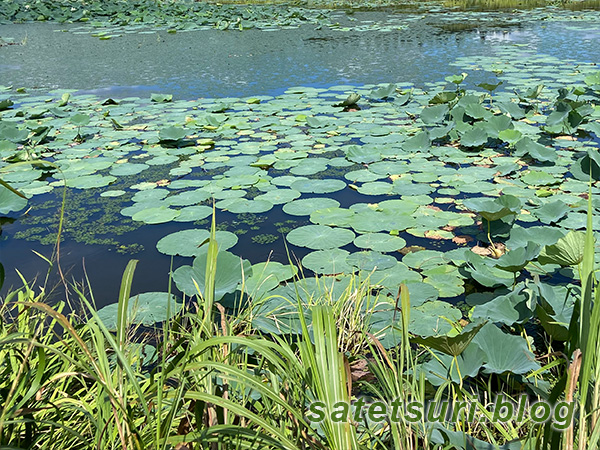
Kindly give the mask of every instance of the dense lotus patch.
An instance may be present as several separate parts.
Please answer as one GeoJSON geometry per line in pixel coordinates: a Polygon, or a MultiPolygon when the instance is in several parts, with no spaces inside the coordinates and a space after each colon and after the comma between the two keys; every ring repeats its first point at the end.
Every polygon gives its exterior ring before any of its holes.
{"type": "MultiPolygon", "coordinates": [[[[243,256],[246,241],[273,248],[284,240],[307,274],[371,277],[386,303],[395,303],[398,283],[409,283],[414,302],[425,305],[439,298],[463,298],[466,291],[503,291],[535,274],[554,275],[572,258],[560,249],[568,228],[585,228],[585,198],[588,178],[600,179],[598,90],[594,80],[596,68],[581,64],[570,88],[557,88],[525,83],[514,73],[527,71],[528,52],[512,48],[501,51],[503,73],[490,75],[490,86],[469,90],[462,75],[424,90],[393,85],[335,86],[327,89],[297,86],[276,97],[182,100],[163,94],[146,99],[107,99],[61,92],[37,96],[1,90],[0,100],[6,103],[0,122],[0,178],[31,197],[30,204],[35,208],[37,195],[65,186],[73,193],[89,190],[138,226],[180,226],[158,241],[157,250],[169,256],[195,257],[193,264],[181,266],[174,273],[175,285],[187,295],[195,295],[204,283],[202,255],[208,235],[206,223],[214,205],[225,229],[216,232],[222,259],[231,276],[218,282],[220,297],[243,290],[250,298],[269,297],[294,275],[274,273],[264,277],[227,250],[238,243],[235,251],[243,256]],[[360,111],[343,111],[338,105],[355,92],[360,111]],[[22,167],[13,162],[51,159],[54,166],[22,167]]],[[[573,71],[574,65],[536,55],[530,76],[554,77],[554,83],[573,71]]],[[[22,211],[26,202],[5,189],[0,194],[7,198],[2,215],[22,211]]],[[[522,304],[513,297],[502,308],[503,321],[522,316],[522,304]]],[[[491,70],[493,58],[475,57],[465,66],[491,70]]],[[[476,305],[478,317],[488,317],[496,306],[476,305]]],[[[19,218],[25,226],[30,217],[19,218]]]]}

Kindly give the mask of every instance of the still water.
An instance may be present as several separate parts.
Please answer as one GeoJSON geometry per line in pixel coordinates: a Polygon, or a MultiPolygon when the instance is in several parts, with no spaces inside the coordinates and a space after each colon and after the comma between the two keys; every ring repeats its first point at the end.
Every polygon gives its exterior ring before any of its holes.
{"type": "MultiPolygon", "coordinates": [[[[305,26],[298,29],[271,31],[197,31],[170,33],[159,31],[143,34],[124,34],[120,37],[102,41],[88,34],[76,34],[69,25],[37,24],[0,26],[0,36],[24,44],[0,47],[0,84],[47,92],[54,89],[73,89],[103,98],[149,97],[152,92],[171,93],[177,99],[216,98],[280,94],[292,85],[323,87],[342,84],[356,85],[390,83],[423,88],[461,70],[453,64],[458,59],[492,54],[508,45],[527,46],[531,53],[584,62],[600,62],[600,20],[585,23],[564,21],[533,22],[524,24],[499,22],[482,28],[470,26],[441,26],[433,21],[420,21],[414,14],[394,17],[400,26],[406,18],[406,28],[392,31],[336,31],[305,26]]],[[[61,266],[68,280],[84,281],[83,260],[99,306],[116,301],[120,276],[131,255],[118,254],[100,245],[85,245],[67,241],[61,244],[61,266]]],[[[179,224],[171,224],[144,227],[121,238],[125,242],[142,244],[146,249],[134,257],[141,259],[133,287],[134,291],[165,291],[167,286],[170,258],[155,251],[155,243],[164,235],[182,229],[179,224]]],[[[31,251],[32,249],[49,257],[53,248],[10,238],[20,228],[18,222],[3,224],[0,242],[1,259],[7,270],[6,286],[19,286],[20,282],[14,268],[18,268],[27,280],[43,279],[48,264],[31,251]]],[[[267,260],[269,250],[242,239],[232,251],[254,262],[267,260]]],[[[389,15],[381,13],[356,13],[359,23],[377,23],[390,19],[389,15]]],[[[287,217],[278,209],[269,215],[269,222],[283,221],[287,217]]],[[[286,262],[285,250],[281,248],[275,252],[274,259],[286,262]]],[[[234,217],[222,212],[217,219],[233,221],[234,217]]],[[[473,85],[482,80],[475,74],[468,79],[473,85]]],[[[58,283],[57,275],[52,275],[50,286],[58,283]]],[[[174,264],[179,265],[184,261],[176,258],[174,264]]],[[[44,200],[44,195],[30,203],[44,200]]]]}

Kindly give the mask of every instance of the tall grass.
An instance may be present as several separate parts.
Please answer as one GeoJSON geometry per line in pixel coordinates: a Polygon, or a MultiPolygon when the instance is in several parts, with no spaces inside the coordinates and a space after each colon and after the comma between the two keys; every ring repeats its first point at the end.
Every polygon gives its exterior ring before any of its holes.
{"type": "MultiPolygon", "coordinates": [[[[432,438],[433,428],[424,420],[414,424],[401,415],[399,421],[388,420],[378,424],[350,421],[334,421],[328,414],[320,424],[308,422],[308,407],[314,400],[323,402],[328,413],[357,399],[357,391],[352,383],[349,356],[365,357],[373,381],[362,383],[360,393],[385,401],[425,402],[432,396],[419,360],[424,357],[410,342],[410,294],[402,284],[398,296],[399,321],[392,331],[399,334],[399,346],[389,351],[368,330],[366,323],[377,298],[372,296],[369,280],[352,281],[340,295],[329,289],[307,299],[297,292],[297,308],[302,333],[297,336],[264,336],[251,329],[252,312],[230,317],[214,296],[218,249],[213,216],[207,254],[205,288],[182,311],[151,332],[151,339],[144,339],[136,326],[130,305],[131,287],[137,261],[129,262],[121,280],[115,331],[108,328],[95,312],[93,295],[74,288],[87,315],[86,319],[68,312],[63,302],[51,307],[23,279],[23,288],[8,295],[0,307],[0,448],[15,449],[215,449],[399,449],[403,450],[439,448],[432,438]]],[[[600,342],[600,295],[593,267],[594,245],[590,202],[583,261],[581,265],[582,294],[573,321],[572,361],[564,375],[563,395],[578,402],[580,414],[573,427],[561,434],[553,432],[530,433],[529,443],[543,449],[578,449],[597,448],[600,437],[600,342]]],[[[478,434],[494,445],[526,435],[526,428],[459,422],[457,430],[478,434]]],[[[468,393],[461,383],[450,381],[436,395],[452,401],[463,401],[468,393]]]]}

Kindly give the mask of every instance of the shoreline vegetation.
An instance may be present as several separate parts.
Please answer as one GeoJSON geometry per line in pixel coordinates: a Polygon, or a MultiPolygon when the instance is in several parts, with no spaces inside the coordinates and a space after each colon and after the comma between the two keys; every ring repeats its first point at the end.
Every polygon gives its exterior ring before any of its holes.
{"type": "MultiPolygon", "coordinates": [[[[600,168],[600,72],[593,63],[568,63],[520,52],[518,44],[502,53],[507,63],[484,58],[461,62],[468,70],[489,72],[490,79],[470,90],[466,71],[423,89],[393,84],[360,87],[290,88],[279,97],[179,100],[168,94],[152,94],[150,99],[103,99],[64,92],[30,95],[26,88],[0,87],[0,214],[3,224],[22,219],[33,238],[56,243],[48,271],[58,271],[69,295],[49,305],[47,283],[23,281],[0,299],[0,449],[200,450],[235,449],[335,450],[498,449],[584,450],[598,448],[600,435],[600,289],[596,275],[600,168]],[[77,238],[89,222],[72,219],[76,204],[100,216],[115,215],[122,222],[100,224],[114,246],[118,230],[178,222],[191,227],[162,237],[156,249],[172,259],[165,292],[133,292],[132,285],[138,261],[131,259],[122,276],[117,303],[97,308],[92,284],[68,282],[60,266],[60,239],[77,238]],[[287,264],[275,261],[252,263],[229,251],[244,236],[218,224],[217,210],[239,215],[237,229],[257,227],[264,213],[277,209],[300,220],[282,223],[277,233],[256,238],[268,246],[280,238],[289,254],[287,264]],[[26,214],[31,198],[53,192],[60,201],[46,202],[49,218],[26,214]],[[409,236],[455,246],[447,252],[408,244],[409,236]],[[345,208],[332,194],[346,191],[366,198],[345,208]],[[288,247],[306,251],[301,261],[294,262],[288,247]],[[384,414],[406,404],[411,414],[384,414]],[[190,264],[174,267],[174,258],[189,258],[190,264]],[[424,405],[443,405],[437,412],[424,405]]],[[[330,24],[327,12],[266,6],[258,9],[199,2],[101,2],[19,2],[0,0],[0,21],[87,21],[92,27],[154,25],[176,31],[192,21],[200,27],[234,29],[330,24]]],[[[103,41],[119,36],[113,30],[94,34],[103,41]]],[[[514,8],[515,3],[497,0],[498,8],[514,8]]],[[[452,6],[470,8],[475,5],[457,0],[452,6]]],[[[4,266],[0,265],[0,289],[4,281],[4,266]]]]}
{"type": "MultiPolygon", "coordinates": [[[[571,357],[563,354],[548,358],[544,366],[529,374],[539,387],[552,381],[555,386],[545,394],[540,390],[520,393],[518,375],[509,372],[481,373],[475,379],[461,374],[469,366],[465,352],[484,327],[497,328],[488,322],[465,327],[460,334],[425,340],[408,332],[411,308],[409,290],[401,284],[398,295],[398,324],[394,327],[401,336],[399,345],[387,351],[364,324],[365,304],[354,301],[373,288],[367,280],[347,290],[338,298],[324,296],[312,298],[309,323],[300,297],[297,304],[301,329],[298,335],[265,335],[252,328],[255,303],[231,313],[214,300],[219,277],[218,248],[214,215],[207,245],[205,288],[183,306],[169,300],[166,306],[166,319],[148,341],[139,331],[137,316],[146,314],[138,296],[129,297],[137,260],[132,260],[124,271],[114,324],[104,320],[80,290],[77,301],[84,306],[83,314],[67,313],[65,302],[51,307],[24,282],[24,288],[10,293],[0,307],[0,392],[3,402],[0,411],[0,441],[5,448],[177,448],[377,449],[458,448],[595,448],[598,437],[598,364],[599,292],[592,265],[594,247],[590,196],[587,229],[582,247],[569,249],[581,253],[583,290],[575,305],[581,314],[569,326],[571,357]],[[442,358],[452,359],[447,380],[432,391],[420,364],[427,355],[442,358]],[[386,406],[391,411],[407,404],[409,413],[386,417],[386,406]],[[442,407],[422,410],[418,407],[437,403],[442,407]],[[367,401],[368,413],[360,414],[367,401]]],[[[505,346],[497,350],[509,354],[505,346]]]]}

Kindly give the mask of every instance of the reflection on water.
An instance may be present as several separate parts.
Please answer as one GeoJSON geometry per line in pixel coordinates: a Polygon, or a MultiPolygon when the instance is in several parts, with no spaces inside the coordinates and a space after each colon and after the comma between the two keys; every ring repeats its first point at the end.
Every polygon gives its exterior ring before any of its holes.
{"type": "MultiPolygon", "coordinates": [[[[588,60],[599,55],[596,46],[582,45],[569,38],[573,32],[559,23],[547,23],[547,28],[539,26],[504,29],[489,28],[459,33],[443,31],[423,22],[405,29],[386,32],[344,32],[306,28],[269,33],[252,30],[242,32],[198,31],[177,33],[129,34],[107,41],[101,41],[88,35],[57,32],[53,24],[0,25],[0,35],[8,35],[18,39],[28,35],[27,45],[1,48],[0,85],[15,85],[46,90],[58,88],[70,88],[109,97],[148,96],[150,92],[159,91],[171,93],[180,98],[274,95],[293,85],[328,86],[336,84],[412,83],[418,86],[437,81],[453,72],[450,64],[459,57],[494,53],[496,48],[510,42],[540,43],[550,55],[588,60]],[[583,52],[577,55],[578,44],[583,52]]],[[[371,17],[366,13],[356,13],[362,17],[371,17]]],[[[473,24],[467,24],[465,29],[470,30],[473,24]]]]}

